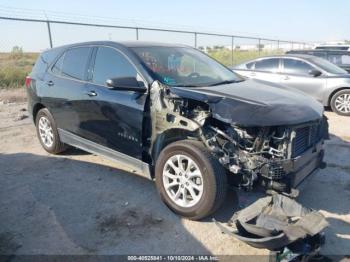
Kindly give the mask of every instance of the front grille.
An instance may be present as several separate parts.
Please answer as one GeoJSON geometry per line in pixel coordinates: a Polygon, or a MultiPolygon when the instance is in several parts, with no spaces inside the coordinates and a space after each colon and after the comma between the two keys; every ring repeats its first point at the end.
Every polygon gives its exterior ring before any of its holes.
{"type": "Polygon", "coordinates": [[[322,124],[318,123],[298,128],[295,129],[295,136],[292,142],[292,157],[296,157],[302,154],[318,142],[319,142],[322,137],[322,124]]]}

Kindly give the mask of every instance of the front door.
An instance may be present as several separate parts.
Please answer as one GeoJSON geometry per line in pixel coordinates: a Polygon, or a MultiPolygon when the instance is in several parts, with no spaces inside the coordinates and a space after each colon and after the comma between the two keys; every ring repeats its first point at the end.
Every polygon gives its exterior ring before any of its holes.
{"type": "Polygon", "coordinates": [[[90,100],[86,105],[86,115],[85,120],[80,123],[80,130],[82,130],[82,136],[101,145],[142,160],[142,129],[147,93],[142,93],[131,91],[110,90],[106,85],[106,80],[111,78],[122,77],[135,77],[142,82],[142,79],[134,66],[123,53],[116,49],[111,47],[96,47],[94,51],[94,59],[91,68],[91,78],[86,87],[86,92],[89,96],[90,100]]]}
{"type": "Polygon", "coordinates": [[[302,60],[291,58],[284,58],[282,64],[281,84],[297,89],[313,97],[318,101],[322,102],[323,97],[322,92],[326,85],[326,77],[322,75],[315,77],[309,74],[310,70],[316,69],[310,64],[302,60]]]}

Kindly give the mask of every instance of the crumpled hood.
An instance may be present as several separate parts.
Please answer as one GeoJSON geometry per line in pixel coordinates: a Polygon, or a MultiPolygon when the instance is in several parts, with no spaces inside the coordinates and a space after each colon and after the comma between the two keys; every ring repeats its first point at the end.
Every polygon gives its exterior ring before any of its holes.
{"type": "Polygon", "coordinates": [[[214,118],[215,118],[230,124],[235,124],[245,126],[269,126],[292,125],[313,121],[322,118],[323,112],[323,106],[311,97],[293,89],[259,80],[246,80],[241,82],[217,86],[194,88],[170,87],[171,92],[179,96],[205,102],[210,106],[214,118]]]}

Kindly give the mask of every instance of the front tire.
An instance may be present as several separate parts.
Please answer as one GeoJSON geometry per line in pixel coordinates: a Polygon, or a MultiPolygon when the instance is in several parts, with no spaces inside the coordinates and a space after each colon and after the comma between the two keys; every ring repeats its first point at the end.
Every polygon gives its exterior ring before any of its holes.
{"type": "Polygon", "coordinates": [[[37,135],[40,142],[43,148],[48,152],[53,154],[57,154],[62,152],[66,150],[67,146],[63,143],[60,140],[56,124],[53,118],[53,117],[47,108],[43,108],[38,112],[35,119],[37,135]]]}
{"type": "Polygon", "coordinates": [[[331,105],[332,111],[338,114],[338,115],[349,116],[350,116],[350,89],[347,89],[339,91],[338,92],[334,94],[331,100],[331,105]]]}
{"type": "Polygon", "coordinates": [[[180,215],[196,221],[211,214],[219,208],[225,199],[227,190],[227,178],[226,171],[218,161],[200,141],[184,140],[172,143],[163,149],[157,161],[155,171],[156,181],[156,185],[162,200],[171,210],[180,215]]]}

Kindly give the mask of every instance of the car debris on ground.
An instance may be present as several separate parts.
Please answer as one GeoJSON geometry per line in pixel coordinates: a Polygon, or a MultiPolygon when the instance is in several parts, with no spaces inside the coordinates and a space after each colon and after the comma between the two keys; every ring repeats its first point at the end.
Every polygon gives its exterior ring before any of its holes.
{"type": "Polygon", "coordinates": [[[235,213],[228,223],[228,227],[223,226],[221,223],[215,222],[222,232],[230,235],[238,239],[255,248],[265,248],[272,251],[277,261],[291,261],[296,258],[307,258],[317,255],[325,241],[325,237],[323,231],[328,225],[328,223],[323,215],[317,211],[304,207],[293,199],[281,194],[274,194],[259,199],[252,204],[235,213]]]}

